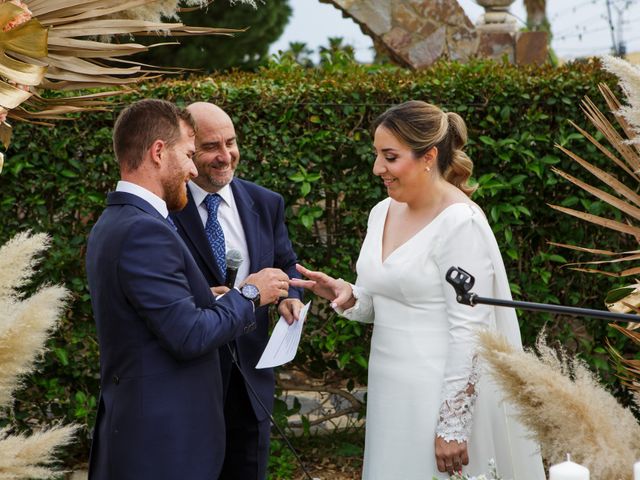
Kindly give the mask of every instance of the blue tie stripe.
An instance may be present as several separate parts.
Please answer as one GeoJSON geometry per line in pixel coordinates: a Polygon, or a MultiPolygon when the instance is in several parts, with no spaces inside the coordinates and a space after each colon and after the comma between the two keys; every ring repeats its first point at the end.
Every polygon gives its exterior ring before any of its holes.
{"type": "Polygon", "coordinates": [[[210,194],[205,197],[204,202],[207,208],[208,214],[208,218],[205,227],[205,232],[208,242],[211,247],[215,261],[219,268],[223,276],[226,272],[226,254],[224,233],[217,217],[218,208],[222,199],[219,194],[210,194]]]}

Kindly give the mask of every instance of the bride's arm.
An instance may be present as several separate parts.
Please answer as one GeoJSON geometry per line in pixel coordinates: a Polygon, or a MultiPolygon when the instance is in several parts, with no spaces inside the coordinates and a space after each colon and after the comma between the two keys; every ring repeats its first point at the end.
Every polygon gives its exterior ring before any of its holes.
{"type": "Polygon", "coordinates": [[[446,441],[466,442],[469,438],[472,426],[474,405],[478,393],[476,387],[479,374],[476,353],[476,336],[478,330],[489,327],[491,323],[491,307],[480,305],[473,307],[457,303],[454,289],[445,280],[445,275],[448,269],[453,266],[463,268],[476,278],[474,291],[482,296],[492,296],[494,273],[489,251],[484,242],[478,222],[485,222],[478,211],[467,217],[456,220],[455,224],[450,226],[439,245],[436,257],[443,285],[443,290],[449,327],[448,348],[436,435],[446,441]]]}
{"type": "Polygon", "coordinates": [[[373,302],[371,297],[362,286],[360,286],[356,280],[356,285],[351,284],[340,278],[336,279],[322,272],[310,270],[298,264],[295,268],[309,280],[293,278],[289,280],[290,286],[308,289],[317,295],[330,301],[332,307],[338,313],[348,319],[368,323],[373,322],[374,313],[373,310],[373,302]]]}
{"type": "Polygon", "coordinates": [[[352,298],[349,303],[354,302],[350,308],[344,309],[336,305],[332,305],[337,313],[348,319],[365,323],[372,323],[374,319],[374,311],[372,298],[363,287],[360,287],[357,280],[355,285],[351,284],[351,292],[352,298]]]}

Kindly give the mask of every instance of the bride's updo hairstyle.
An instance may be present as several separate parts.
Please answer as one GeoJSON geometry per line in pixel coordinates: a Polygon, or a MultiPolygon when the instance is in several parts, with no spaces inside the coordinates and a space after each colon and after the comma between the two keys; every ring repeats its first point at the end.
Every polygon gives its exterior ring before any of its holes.
{"type": "Polygon", "coordinates": [[[457,187],[469,196],[478,188],[467,184],[473,169],[473,163],[463,150],[467,142],[467,130],[464,120],[458,114],[451,112],[445,113],[440,108],[422,101],[413,100],[392,107],[376,118],[372,126],[373,133],[381,125],[412,150],[416,159],[421,157],[434,147],[438,148],[437,167],[444,179],[457,187]]]}

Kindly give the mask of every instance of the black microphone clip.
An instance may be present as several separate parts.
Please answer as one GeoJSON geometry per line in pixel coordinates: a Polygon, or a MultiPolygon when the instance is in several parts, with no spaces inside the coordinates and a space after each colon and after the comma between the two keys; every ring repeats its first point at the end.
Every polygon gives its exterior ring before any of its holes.
{"type": "Polygon", "coordinates": [[[475,282],[474,277],[463,269],[459,267],[450,267],[447,272],[445,277],[446,281],[452,285],[456,293],[456,300],[460,303],[472,306],[476,306],[474,300],[477,294],[469,293],[475,282]]]}

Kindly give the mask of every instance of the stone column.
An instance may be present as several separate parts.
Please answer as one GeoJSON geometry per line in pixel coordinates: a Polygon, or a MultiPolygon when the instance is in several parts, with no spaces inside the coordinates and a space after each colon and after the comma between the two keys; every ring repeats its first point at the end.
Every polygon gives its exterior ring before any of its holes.
{"type": "Polygon", "coordinates": [[[478,56],[488,58],[500,59],[506,56],[511,63],[522,64],[543,64],[547,58],[547,32],[519,32],[516,18],[508,11],[514,0],[475,0],[478,4],[485,8],[486,12],[477,22],[476,27],[479,37],[478,56]]]}
{"type": "Polygon", "coordinates": [[[509,11],[510,6],[514,3],[514,0],[476,0],[476,2],[484,8],[486,12],[480,18],[476,25],[478,32],[514,33],[518,30],[517,25],[517,20],[509,11]]]}

